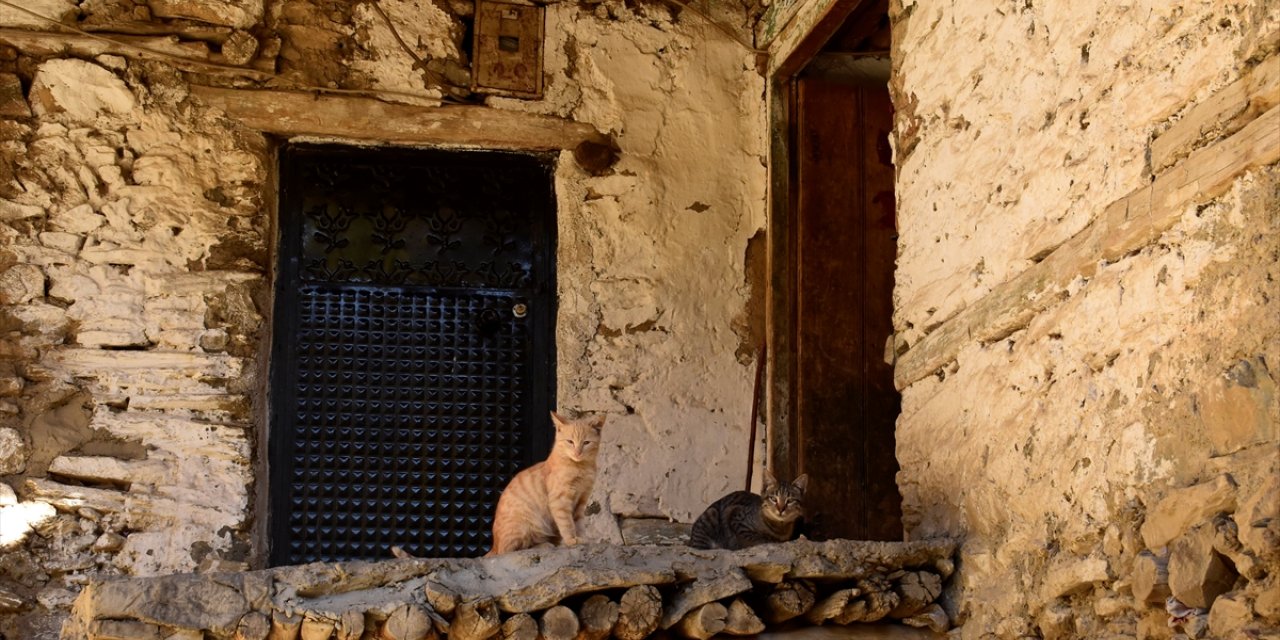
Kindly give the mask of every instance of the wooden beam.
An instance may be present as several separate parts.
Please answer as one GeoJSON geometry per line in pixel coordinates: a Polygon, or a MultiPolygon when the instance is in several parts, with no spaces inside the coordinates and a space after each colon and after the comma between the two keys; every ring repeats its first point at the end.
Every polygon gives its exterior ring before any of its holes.
{"type": "Polygon", "coordinates": [[[1280,55],[1272,55],[1250,70],[1233,83],[1187,111],[1184,116],[1151,143],[1151,170],[1158,172],[1173,164],[1209,137],[1233,133],[1245,124],[1280,103],[1280,55]]]}
{"type": "Polygon", "coordinates": [[[786,78],[799,72],[809,61],[845,23],[846,19],[868,0],[815,0],[803,6],[789,20],[776,36],[768,42],[769,57],[767,77],[786,78]]]}
{"type": "Polygon", "coordinates": [[[209,75],[269,80],[275,75],[255,70],[208,62],[209,51],[202,42],[179,42],[175,36],[136,37],[127,35],[128,41],[85,34],[27,30],[10,28],[0,28],[0,42],[29,54],[42,57],[68,55],[91,57],[106,54],[164,62],[182,70],[209,75]]]}
{"type": "Polygon", "coordinates": [[[418,106],[386,102],[365,97],[282,90],[250,90],[192,86],[192,94],[207,105],[222,110],[229,117],[252,129],[285,136],[328,136],[393,143],[520,150],[546,150],[575,149],[584,144],[611,145],[611,141],[589,124],[546,115],[523,113],[470,105],[418,106]]]}
{"type": "Polygon", "coordinates": [[[1229,189],[1237,177],[1250,170],[1280,161],[1280,105],[1260,116],[1229,137],[1190,154],[1184,161],[1162,174],[1150,185],[1136,190],[1109,205],[1097,218],[1041,261],[1002,284],[922,338],[899,358],[895,373],[895,386],[901,390],[951,362],[965,345],[997,341],[1028,325],[1036,315],[1053,305],[1077,277],[1093,277],[1100,260],[1115,260],[1150,243],[1176,224],[1188,206],[1218,197],[1229,189]]]}

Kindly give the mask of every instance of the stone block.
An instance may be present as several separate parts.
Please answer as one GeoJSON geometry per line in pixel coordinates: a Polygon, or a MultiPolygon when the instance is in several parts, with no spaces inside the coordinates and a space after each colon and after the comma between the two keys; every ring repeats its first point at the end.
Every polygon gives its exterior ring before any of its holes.
{"type": "Polygon", "coordinates": [[[20,79],[13,73],[2,73],[0,77],[0,117],[19,118],[31,117],[32,113],[24,95],[20,79]]]}
{"type": "Polygon", "coordinates": [[[77,122],[89,122],[102,115],[117,115],[129,113],[134,109],[136,102],[132,93],[120,78],[101,66],[77,59],[53,59],[43,63],[38,67],[29,96],[33,110],[39,116],[62,114],[77,122]]]}
{"type": "Polygon", "coordinates": [[[44,215],[44,209],[38,206],[22,204],[2,198],[0,198],[0,221],[8,222],[32,218],[44,215]]]}
{"type": "Polygon", "coordinates": [[[1233,591],[1219,596],[1213,602],[1209,614],[1209,630],[1214,636],[1223,638],[1236,637],[1253,619],[1252,609],[1243,592],[1233,591]]]}
{"type": "Polygon", "coordinates": [[[24,304],[38,298],[42,298],[45,293],[45,279],[44,274],[40,267],[30,264],[16,264],[0,274],[0,304],[13,305],[24,304]]]}
{"type": "Polygon", "coordinates": [[[619,527],[624,544],[686,544],[691,524],[675,522],[664,518],[621,518],[619,527]]]}
{"type": "Polygon", "coordinates": [[[91,550],[97,553],[113,553],[119,551],[123,546],[125,542],[125,538],[119,534],[112,532],[105,532],[93,543],[91,550]]]}
{"type": "Polygon", "coordinates": [[[1110,578],[1108,562],[1104,558],[1093,557],[1084,559],[1073,559],[1054,563],[1048,570],[1044,579],[1041,595],[1045,602],[1086,590],[1096,583],[1104,582],[1110,578]]]}
{"type": "Polygon", "coordinates": [[[1238,540],[1247,551],[1260,558],[1275,560],[1280,554],[1273,526],[1280,526],[1280,474],[1272,473],[1258,489],[1246,498],[1233,516],[1237,527],[1238,540]]]}
{"type": "Polygon", "coordinates": [[[1234,569],[1214,548],[1215,528],[1207,523],[1196,527],[1179,537],[1170,547],[1169,582],[1171,592],[1177,600],[1190,607],[1208,609],[1213,603],[1214,599],[1232,588],[1238,575],[1234,569]]]}
{"type": "Polygon", "coordinates": [[[1209,383],[1199,399],[1200,415],[1205,434],[1211,442],[1213,455],[1226,455],[1261,442],[1273,442],[1280,438],[1280,406],[1277,402],[1276,384],[1261,357],[1240,359],[1226,371],[1209,383]]]}
{"type": "Polygon", "coordinates": [[[10,550],[22,544],[35,529],[53,520],[57,514],[56,510],[52,505],[42,502],[19,502],[18,504],[0,507],[0,520],[4,525],[0,530],[0,550],[10,550]]]}
{"type": "Polygon", "coordinates": [[[17,496],[15,492],[9,484],[0,482],[0,507],[4,507],[18,504],[17,496]]]}
{"type": "MultiPolygon", "coordinates": [[[[14,4],[36,14],[54,19],[65,24],[74,24],[77,8],[76,3],[71,0],[23,0],[14,4]]],[[[30,14],[9,6],[0,5],[0,26],[45,29],[50,29],[49,23],[30,14]]]]}
{"type": "Polygon", "coordinates": [[[17,431],[11,428],[0,428],[0,475],[9,475],[22,472],[26,468],[27,458],[27,447],[23,438],[17,431]]]}
{"type": "Polygon", "coordinates": [[[1274,575],[1269,578],[1257,593],[1254,603],[1254,610],[1261,617],[1270,623],[1280,623],[1280,575],[1274,575]]]}
{"type": "Polygon", "coordinates": [[[20,395],[25,386],[25,379],[15,376],[0,377],[0,397],[5,397],[9,398],[16,397],[20,395]]]}
{"type": "Polygon", "coordinates": [[[1170,491],[1153,508],[1149,509],[1141,529],[1142,538],[1147,548],[1154,550],[1165,546],[1196,523],[1206,521],[1221,512],[1233,511],[1236,504],[1236,483],[1228,474],[1222,474],[1207,482],[1170,491]]]}
{"type": "Polygon", "coordinates": [[[0,586],[0,614],[11,614],[18,613],[26,604],[26,600],[10,589],[0,586]]]}
{"type": "Polygon", "coordinates": [[[165,636],[158,626],[140,621],[130,620],[96,620],[92,623],[89,636],[95,640],[164,640],[165,636]]]}

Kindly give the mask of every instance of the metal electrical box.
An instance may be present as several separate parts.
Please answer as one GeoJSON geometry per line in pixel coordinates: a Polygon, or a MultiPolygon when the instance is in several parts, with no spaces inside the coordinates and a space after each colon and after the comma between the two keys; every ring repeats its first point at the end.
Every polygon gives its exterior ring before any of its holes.
{"type": "Polygon", "coordinates": [[[544,7],[531,4],[493,0],[476,0],[473,57],[472,90],[476,92],[527,98],[541,98],[543,91],[543,71],[544,7]]]}

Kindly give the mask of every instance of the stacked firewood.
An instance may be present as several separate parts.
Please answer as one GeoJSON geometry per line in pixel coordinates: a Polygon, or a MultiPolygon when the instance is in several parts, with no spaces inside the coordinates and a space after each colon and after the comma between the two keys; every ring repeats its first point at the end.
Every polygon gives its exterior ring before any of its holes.
{"type": "Polygon", "coordinates": [[[78,598],[69,636],[98,640],[185,635],[232,640],[424,640],[444,638],[459,640],[636,640],[657,635],[702,639],[718,634],[749,635],[782,625],[843,625],[892,619],[940,631],[949,628],[948,618],[936,601],[952,571],[955,543],[947,539],[896,543],[838,540],[819,543],[803,540],[736,551],[700,551],[681,546],[621,546],[600,544],[518,552],[491,558],[390,560],[378,562],[320,563],[233,574],[198,574],[93,581],[78,598]]]}

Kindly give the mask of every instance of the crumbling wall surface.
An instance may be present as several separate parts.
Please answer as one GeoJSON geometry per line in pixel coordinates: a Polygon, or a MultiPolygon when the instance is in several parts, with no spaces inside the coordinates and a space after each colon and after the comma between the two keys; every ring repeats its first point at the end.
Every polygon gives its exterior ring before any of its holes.
{"type": "Polygon", "coordinates": [[[892,2],[900,244],[895,313],[899,358],[894,372],[904,397],[897,447],[908,535],[962,535],[960,569],[947,597],[962,638],[1240,637],[1280,624],[1280,520],[1276,516],[1280,461],[1280,234],[1280,57],[1280,18],[1263,3],[928,3],[892,2]]]}
{"type": "MultiPolygon", "coordinates": [[[[262,137],[244,136],[184,109],[184,82],[170,69],[109,56],[39,60],[10,56],[10,119],[2,120],[4,180],[0,192],[4,239],[0,252],[0,295],[5,327],[3,342],[4,425],[0,427],[0,458],[6,483],[0,484],[0,546],[0,613],[65,609],[88,574],[125,572],[134,575],[242,566],[247,557],[253,427],[251,406],[266,280],[266,218],[261,209],[268,154],[262,137]],[[22,95],[15,71],[29,78],[27,97],[22,95]]],[[[3,629],[14,637],[41,637],[40,621],[3,629]]]]}
{"type": "MultiPolygon", "coordinates": [[[[744,266],[749,244],[764,224],[763,89],[751,51],[700,15],[659,0],[549,3],[547,8],[545,99],[521,100],[471,94],[467,39],[473,3],[413,0],[354,3],[328,1],[159,0],[121,3],[49,0],[30,5],[45,15],[116,42],[65,32],[18,11],[0,13],[0,129],[0,315],[6,329],[0,347],[0,636],[56,638],[58,620],[89,576],[237,569],[264,557],[262,502],[267,313],[271,306],[273,141],[213,100],[268,95],[411,105],[429,118],[442,102],[467,101],[506,114],[526,111],[538,127],[595,128],[617,144],[617,161],[583,161],[567,148],[556,171],[559,224],[558,396],[561,409],[609,415],[589,540],[617,540],[614,514],[688,519],[743,479],[756,322],[745,305],[753,285],[744,266]]],[[[751,20],[754,3],[712,11],[734,31],[751,20]]],[[[313,130],[307,140],[335,140],[313,130]]]]}
{"type": "MultiPolygon", "coordinates": [[[[267,220],[262,208],[267,173],[265,140],[230,128],[186,102],[186,83],[166,66],[106,55],[92,59],[15,57],[11,48],[1,74],[20,90],[7,96],[10,119],[0,120],[2,276],[4,422],[0,432],[4,482],[0,484],[0,612],[32,614],[65,609],[89,574],[141,575],[243,566],[249,551],[250,452],[254,435],[251,409],[266,290],[267,220]],[[29,87],[24,99],[18,77],[29,87]]],[[[8,618],[0,631],[12,637],[50,637],[52,620],[36,616],[8,618]]]]}
{"type": "Polygon", "coordinates": [[[579,409],[609,414],[597,493],[606,513],[691,520],[714,499],[741,486],[745,472],[754,345],[758,337],[734,330],[751,289],[743,264],[749,239],[763,226],[764,187],[763,90],[751,53],[695,15],[675,15],[662,4],[633,12],[604,5],[596,13],[610,19],[583,19],[577,8],[551,4],[547,32],[564,34],[564,41],[550,46],[548,96],[562,96],[573,118],[592,123],[616,139],[622,154],[610,175],[591,177],[566,158],[557,174],[560,216],[558,352],[559,396],[579,409]]]}

